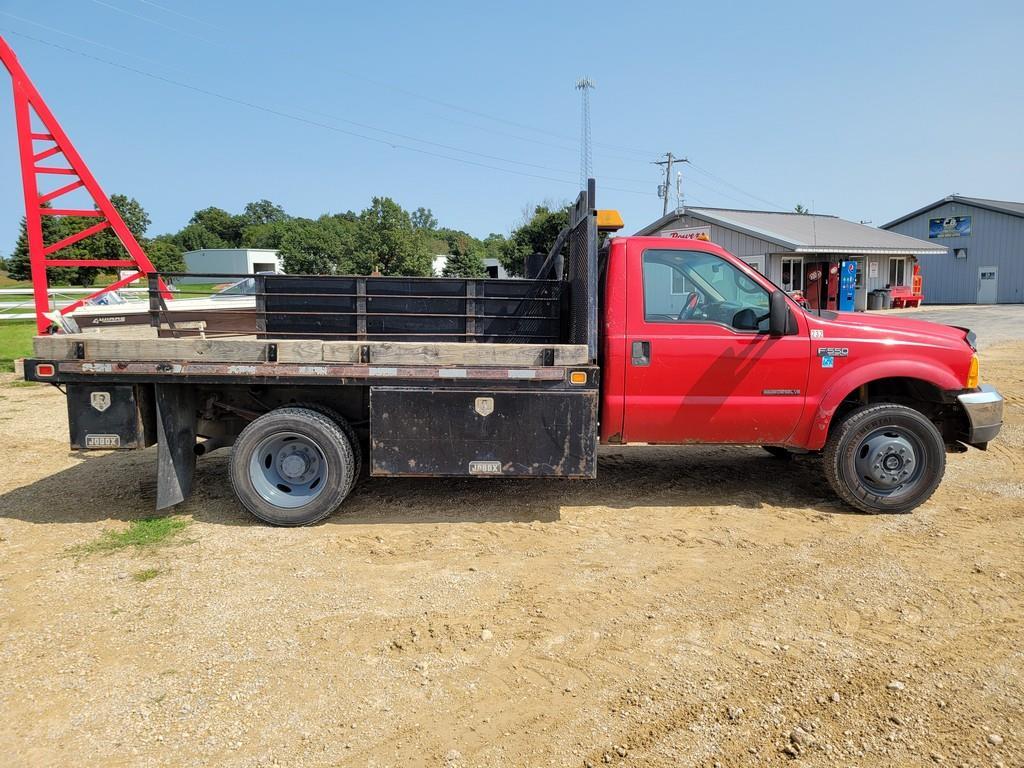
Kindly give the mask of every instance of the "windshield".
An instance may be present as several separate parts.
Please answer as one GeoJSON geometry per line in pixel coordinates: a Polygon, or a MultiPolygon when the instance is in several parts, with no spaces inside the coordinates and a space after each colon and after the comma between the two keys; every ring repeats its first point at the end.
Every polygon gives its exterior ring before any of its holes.
{"type": "Polygon", "coordinates": [[[226,297],[248,296],[255,294],[255,279],[250,277],[236,283],[211,296],[214,299],[226,297]]]}

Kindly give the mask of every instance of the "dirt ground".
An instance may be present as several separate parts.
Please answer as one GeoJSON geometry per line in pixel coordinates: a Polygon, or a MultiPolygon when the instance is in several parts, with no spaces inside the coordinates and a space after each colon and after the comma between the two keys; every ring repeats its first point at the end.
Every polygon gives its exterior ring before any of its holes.
{"type": "Polygon", "coordinates": [[[172,546],[83,555],[68,550],[152,513],[152,497],[140,495],[140,480],[152,478],[154,451],[82,456],[69,453],[63,397],[50,387],[0,381],[0,761],[4,766],[499,766],[1024,765],[1024,343],[986,348],[981,373],[1008,396],[1007,426],[991,450],[950,456],[946,479],[932,500],[910,516],[853,515],[833,498],[813,457],[783,463],[754,448],[640,448],[603,451],[597,482],[369,480],[358,488],[341,513],[312,529],[273,529],[256,524],[234,503],[225,473],[225,450],[201,461],[196,494],[178,512],[192,522],[172,546]]]}

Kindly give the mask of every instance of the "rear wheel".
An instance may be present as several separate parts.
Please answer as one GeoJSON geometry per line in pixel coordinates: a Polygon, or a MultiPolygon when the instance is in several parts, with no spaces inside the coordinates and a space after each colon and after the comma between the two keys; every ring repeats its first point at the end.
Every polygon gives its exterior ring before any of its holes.
{"type": "Polygon", "coordinates": [[[362,451],[360,442],[355,430],[343,416],[336,410],[328,406],[313,402],[301,402],[292,404],[290,407],[309,409],[320,413],[329,418],[344,432],[350,443],[353,453],[355,467],[353,481],[353,485],[358,481],[362,467],[362,451]]]}
{"type": "Polygon", "coordinates": [[[826,476],[833,489],[848,504],[865,512],[908,512],[926,501],[934,492],[943,476],[945,467],[945,448],[942,436],[933,423],[921,413],[906,406],[891,404],[875,404],[861,407],[848,414],[831,434],[823,452],[826,476]]]}
{"type": "Polygon", "coordinates": [[[331,418],[311,409],[286,407],[272,411],[256,419],[243,430],[234,444],[229,470],[232,486],[240,502],[257,518],[272,525],[287,526],[307,525],[321,520],[337,509],[348,494],[355,480],[355,462],[352,447],[346,434],[331,418]]]}

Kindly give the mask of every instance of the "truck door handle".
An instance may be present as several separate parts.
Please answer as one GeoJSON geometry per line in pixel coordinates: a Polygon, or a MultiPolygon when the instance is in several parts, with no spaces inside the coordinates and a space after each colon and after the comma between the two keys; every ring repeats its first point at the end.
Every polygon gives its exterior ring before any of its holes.
{"type": "Polygon", "coordinates": [[[650,366],[650,341],[641,341],[632,341],[631,357],[632,365],[637,366],[650,366]]]}

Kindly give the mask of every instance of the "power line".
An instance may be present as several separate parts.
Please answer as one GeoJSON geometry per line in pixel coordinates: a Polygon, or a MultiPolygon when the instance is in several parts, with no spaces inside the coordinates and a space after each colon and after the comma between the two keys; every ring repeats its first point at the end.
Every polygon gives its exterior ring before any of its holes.
{"type": "Polygon", "coordinates": [[[102,0],[92,0],[93,3],[131,17],[145,21],[175,32],[212,45],[220,45],[209,39],[164,23],[126,10],[102,0]]]}
{"type": "Polygon", "coordinates": [[[766,204],[781,211],[786,207],[779,204],[753,194],[727,181],[707,170],[695,165],[691,161],[690,166],[699,172],[750,198],[766,204]]]}
{"type": "MultiPolygon", "coordinates": [[[[353,78],[360,79],[377,86],[382,87],[453,110],[557,138],[572,142],[572,138],[559,133],[493,115],[474,109],[455,104],[416,92],[395,84],[375,79],[357,72],[335,66],[336,71],[353,78]]],[[[124,14],[200,40],[214,46],[223,47],[223,42],[213,41],[170,26],[150,18],[132,13],[102,0],[91,0],[97,4],[124,14]]],[[[648,150],[608,143],[596,142],[595,146],[624,151],[648,157],[654,153],[648,150]]],[[[138,0],[154,7],[159,7],[164,10],[170,10],[146,0],[138,0]]],[[[185,18],[200,21],[186,16],[185,18]]]]}
{"type": "MultiPolygon", "coordinates": [[[[576,184],[570,180],[510,169],[444,154],[376,137],[370,136],[291,113],[275,107],[271,107],[215,91],[100,57],[13,30],[6,30],[7,32],[32,41],[139,75],[258,111],[397,149],[401,149],[437,158],[511,174],[565,184],[576,184]]],[[[650,194],[636,190],[607,186],[604,189],[626,193],[646,195],[650,194]]],[[[557,173],[568,173],[564,171],[553,170],[557,173]]]]}
{"type": "Polygon", "coordinates": [[[184,71],[173,66],[169,67],[162,62],[148,57],[143,56],[78,35],[35,21],[17,15],[0,9],[0,14],[11,18],[23,23],[29,24],[79,41],[147,62],[175,71],[184,71]]]}
{"type": "MultiPolygon", "coordinates": [[[[313,113],[354,126],[461,153],[555,173],[571,175],[570,171],[485,153],[476,152],[459,147],[432,141],[343,118],[327,113],[308,110],[313,113]]],[[[168,67],[163,62],[112,46],[96,40],[62,30],[0,9],[0,13],[12,19],[91,45],[148,62],[176,71],[182,71],[174,67],[168,67]]],[[[689,182],[728,199],[743,203],[741,199],[694,179],[689,182]]],[[[648,180],[602,174],[602,180],[648,185],[648,180]]],[[[565,150],[571,148],[534,139],[498,132],[511,138],[565,150]]],[[[602,186],[610,190],[627,192],[631,194],[648,194],[637,190],[629,190],[622,188],[602,186]]],[[[14,33],[43,44],[59,47],[44,40],[12,31],[14,33]]],[[[454,123],[476,128],[477,126],[448,118],[442,118],[454,123]]],[[[115,62],[109,62],[98,58],[97,60],[112,66],[126,67],[115,62]]],[[[78,55],[88,55],[69,48],[62,48],[66,51],[78,55]]],[[[706,175],[714,175],[703,169],[698,169],[706,175]]],[[[700,201],[691,195],[691,200],[700,201]]],[[[152,73],[144,73],[152,78],[152,73]]],[[[482,129],[494,132],[494,129],[482,129]]],[[[773,205],[770,201],[761,200],[773,205]]],[[[729,184],[723,180],[719,180],[723,183],[729,184]]]]}
{"type": "Polygon", "coordinates": [[[174,9],[166,7],[151,0],[137,0],[139,2],[165,12],[196,23],[202,24],[218,31],[230,34],[230,31],[226,29],[199,18],[182,13],[174,9]]]}

